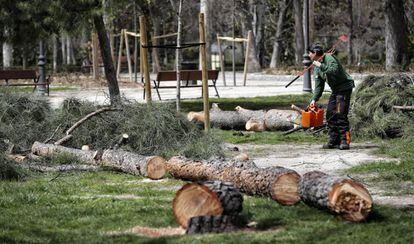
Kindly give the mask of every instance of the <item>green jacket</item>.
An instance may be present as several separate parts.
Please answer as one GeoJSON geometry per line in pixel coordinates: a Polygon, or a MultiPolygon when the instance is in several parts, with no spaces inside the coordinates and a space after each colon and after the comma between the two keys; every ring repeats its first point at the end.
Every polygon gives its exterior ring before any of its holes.
{"type": "Polygon", "coordinates": [[[347,74],[342,66],[336,58],[330,54],[326,54],[321,62],[321,67],[314,67],[315,89],[313,95],[312,100],[318,101],[322,95],[325,85],[325,81],[330,87],[333,92],[337,92],[349,90],[352,90],[353,87],[355,87],[353,79],[347,74]]]}

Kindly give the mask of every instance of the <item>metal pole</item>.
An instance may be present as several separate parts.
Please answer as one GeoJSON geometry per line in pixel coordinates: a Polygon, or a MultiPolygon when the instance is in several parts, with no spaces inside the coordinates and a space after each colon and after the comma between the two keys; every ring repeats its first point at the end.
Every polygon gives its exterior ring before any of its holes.
{"type": "Polygon", "coordinates": [[[39,54],[38,61],[39,73],[39,77],[37,89],[37,93],[42,96],[44,96],[46,93],[46,84],[45,86],[46,78],[46,72],[45,68],[46,60],[44,54],[43,41],[40,41],[39,44],[39,54]]]}
{"type": "MultiPolygon", "coordinates": [[[[233,76],[233,80],[234,86],[236,86],[236,82],[235,65],[235,41],[233,40],[232,45],[232,60],[233,76]]],[[[233,8],[232,25],[233,38],[234,40],[235,38],[235,0],[233,0],[233,8]]]]}
{"type": "MultiPolygon", "coordinates": [[[[309,57],[307,49],[309,46],[309,0],[304,0],[303,12],[304,40],[304,46],[305,46],[303,58],[303,63],[305,67],[306,68],[310,66],[312,62],[309,57]]],[[[305,72],[304,76],[303,87],[303,91],[306,92],[312,92],[311,75],[309,70],[305,72]]]]}

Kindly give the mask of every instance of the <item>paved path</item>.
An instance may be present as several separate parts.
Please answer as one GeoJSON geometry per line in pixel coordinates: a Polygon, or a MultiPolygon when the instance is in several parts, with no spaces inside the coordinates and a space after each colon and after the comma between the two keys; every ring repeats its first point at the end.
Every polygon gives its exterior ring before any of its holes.
{"type": "MultiPolygon", "coordinates": [[[[283,87],[296,76],[293,75],[271,75],[260,73],[249,73],[247,77],[247,85],[243,86],[243,73],[236,73],[236,80],[237,86],[233,86],[233,79],[232,72],[226,72],[226,80],[227,86],[224,86],[221,73],[217,82],[217,87],[221,98],[253,97],[262,96],[270,96],[292,94],[302,94],[303,82],[302,78],[299,79],[288,88],[283,87]]],[[[72,97],[83,99],[101,104],[108,103],[109,99],[108,91],[106,87],[101,88],[85,89],[77,88],[71,91],[51,92],[49,99],[53,107],[58,107],[65,98],[72,97]]],[[[143,87],[135,84],[127,88],[121,88],[122,97],[138,101],[143,102],[143,87]]],[[[181,97],[184,99],[190,99],[201,98],[201,88],[186,88],[181,90],[181,97]]],[[[176,89],[161,89],[160,92],[162,100],[171,100],[176,98],[176,89]]],[[[359,74],[351,74],[358,84],[364,75],[359,74]]],[[[215,93],[213,88],[209,88],[210,97],[214,97],[215,93]]],[[[159,100],[154,89],[152,95],[154,100],[159,100]]],[[[123,79],[127,80],[126,75],[122,75],[123,79]]],[[[155,78],[153,74],[150,78],[155,78]]]]}

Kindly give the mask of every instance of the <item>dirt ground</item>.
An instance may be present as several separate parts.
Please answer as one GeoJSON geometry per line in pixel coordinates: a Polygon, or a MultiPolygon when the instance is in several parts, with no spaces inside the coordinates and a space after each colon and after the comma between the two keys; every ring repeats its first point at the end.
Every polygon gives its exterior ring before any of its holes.
{"type": "MultiPolygon", "coordinates": [[[[399,163],[397,159],[374,154],[374,150],[379,147],[371,143],[353,143],[350,150],[345,151],[334,149],[328,150],[324,149],[318,144],[280,144],[276,145],[232,144],[226,144],[225,147],[231,156],[235,156],[240,153],[246,153],[250,160],[254,161],[259,167],[281,166],[295,170],[300,174],[315,170],[318,170],[329,174],[348,177],[353,177],[347,174],[345,170],[355,166],[375,162],[392,162],[399,163]]],[[[414,207],[414,194],[399,193],[395,192],[391,195],[386,185],[378,181],[374,184],[367,180],[371,176],[358,176],[358,178],[354,177],[355,180],[362,182],[370,192],[376,204],[390,205],[397,207],[414,207]]],[[[408,183],[401,187],[404,192],[414,192],[414,185],[408,183]]]]}

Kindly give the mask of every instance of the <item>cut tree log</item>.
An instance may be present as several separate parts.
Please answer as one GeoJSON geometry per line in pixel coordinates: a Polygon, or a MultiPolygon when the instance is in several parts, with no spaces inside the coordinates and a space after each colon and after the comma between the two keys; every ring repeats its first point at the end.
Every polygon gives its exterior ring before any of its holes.
{"type": "Polygon", "coordinates": [[[300,193],[301,199],[307,204],[322,209],[327,210],[335,214],[348,221],[355,222],[359,222],[365,220],[371,211],[373,206],[373,202],[370,194],[366,188],[361,184],[350,179],[331,176],[319,171],[313,171],[305,174],[300,182],[300,193]]]}
{"type": "Polygon", "coordinates": [[[194,234],[215,233],[230,232],[238,229],[236,225],[234,224],[235,220],[234,216],[221,215],[217,216],[211,215],[206,216],[198,216],[190,218],[186,232],[186,234],[194,234]]]}
{"type": "MultiPolygon", "coordinates": [[[[260,132],[258,131],[272,130],[270,131],[279,130],[288,130],[294,127],[294,122],[300,117],[296,112],[288,110],[282,110],[272,109],[268,111],[260,110],[250,110],[237,106],[235,111],[224,111],[219,108],[218,105],[213,103],[210,113],[210,119],[212,127],[223,129],[229,129],[255,131],[260,132]]],[[[202,124],[204,123],[204,119],[203,112],[190,112],[187,116],[188,120],[194,122],[202,124]]]]}
{"type": "Polygon", "coordinates": [[[225,161],[221,160],[201,161],[195,161],[189,160],[183,157],[174,157],[166,162],[167,169],[174,178],[193,181],[214,180],[219,180],[233,183],[236,188],[249,195],[256,195],[269,197],[283,205],[292,205],[297,203],[300,199],[298,190],[298,186],[300,178],[299,174],[292,170],[281,167],[258,168],[252,161],[243,162],[237,161],[225,161]]]}
{"type": "Polygon", "coordinates": [[[49,144],[44,144],[36,141],[32,146],[32,153],[39,156],[51,157],[52,155],[60,153],[69,153],[81,159],[85,163],[103,166],[110,167],[116,170],[130,174],[146,176],[151,179],[159,179],[163,177],[166,172],[165,159],[158,156],[144,156],[133,153],[119,150],[91,151],[85,151],[78,149],[69,148],[57,145],[49,144]]]}
{"type": "Polygon", "coordinates": [[[141,175],[147,177],[151,179],[162,179],[166,172],[165,161],[162,157],[156,156],[144,156],[133,153],[120,150],[105,150],[101,157],[101,165],[111,167],[126,173],[137,175],[141,175]]]}
{"type": "Polygon", "coordinates": [[[193,217],[207,215],[238,215],[242,210],[243,198],[239,191],[230,183],[218,181],[208,181],[200,183],[189,183],[185,185],[177,192],[173,201],[173,212],[178,224],[184,228],[188,227],[189,220],[193,217]]]}

